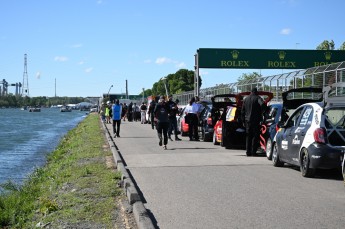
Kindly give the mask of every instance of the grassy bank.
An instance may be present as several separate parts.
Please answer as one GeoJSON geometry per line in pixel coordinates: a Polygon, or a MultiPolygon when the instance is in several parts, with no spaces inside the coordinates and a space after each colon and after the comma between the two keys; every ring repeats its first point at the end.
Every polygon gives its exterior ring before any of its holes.
{"type": "Polygon", "coordinates": [[[47,163],[44,167],[37,169],[22,186],[9,182],[1,186],[5,191],[0,194],[0,228],[33,228],[37,226],[48,228],[114,228],[119,215],[116,203],[123,197],[122,189],[117,187],[117,183],[120,179],[120,174],[114,170],[114,165],[112,162],[112,154],[106,141],[99,120],[99,115],[92,114],[87,117],[74,129],[69,132],[61,141],[56,150],[47,156],[47,163]]]}

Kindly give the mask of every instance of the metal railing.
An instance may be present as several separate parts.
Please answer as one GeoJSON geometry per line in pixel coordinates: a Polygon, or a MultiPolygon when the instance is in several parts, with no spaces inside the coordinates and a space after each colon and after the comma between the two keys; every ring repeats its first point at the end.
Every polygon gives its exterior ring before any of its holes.
{"type": "MultiPolygon", "coordinates": [[[[295,88],[304,87],[324,87],[339,82],[345,82],[345,61],[337,63],[290,72],[247,80],[245,80],[233,83],[228,83],[206,88],[200,89],[199,96],[201,100],[209,100],[214,95],[230,93],[238,93],[251,90],[252,88],[257,87],[259,91],[268,91],[273,93],[274,97],[273,101],[281,101],[282,92],[295,88]]],[[[174,95],[174,97],[180,101],[179,105],[186,105],[194,95],[194,91],[190,91],[174,95]]]]}

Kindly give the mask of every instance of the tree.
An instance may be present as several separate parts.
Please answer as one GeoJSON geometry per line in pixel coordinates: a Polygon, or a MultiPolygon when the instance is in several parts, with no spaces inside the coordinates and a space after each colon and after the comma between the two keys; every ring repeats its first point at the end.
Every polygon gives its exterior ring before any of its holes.
{"type": "Polygon", "coordinates": [[[319,50],[333,50],[335,49],[335,45],[333,40],[329,41],[328,40],[324,40],[321,44],[318,45],[316,49],[319,50]]]}
{"type": "Polygon", "coordinates": [[[345,42],[343,42],[341,46],[340,45],[339,50],[345,50],[345,42]]]}
{"type": "MultiPolygon", "coordinates": [[[[238,84],[242,92],[243,91],[252,91],[250,90],[254,87],[261,87],[262,86],[261,81],[262,75],[256,72],[252,72],[254,73],[243,73],[238,79],[238,84]]],[[[262,90],[262,87],[261,89],[259,88],[259,90],[262,90]]]]}
{"type": "MultiPolygon", "coordinates": [[[[166,91],[165,86],[167,87],[168,94],[175,94],[183,92],[190,91],[194,90],[194,71],[189,70],[185,69],[181,69],[176,72],[177,73],[166,75],[168,76],[163,77],[157,82],[154,83],[151,92],[153,93],[150,95],[165,95],[166,91]]],[[[199,87],[201,87],[202,83],[201,77],[199,75],[199,87]]]]}

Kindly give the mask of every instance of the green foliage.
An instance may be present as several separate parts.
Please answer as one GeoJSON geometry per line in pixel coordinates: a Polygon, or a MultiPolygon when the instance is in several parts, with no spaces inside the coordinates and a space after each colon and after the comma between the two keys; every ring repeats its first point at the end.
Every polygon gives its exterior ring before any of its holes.
{"type": "Polygon", "coordinates": [[[320,44],[318,45],[316,49],[319,50],[334,50],[335,48],[335,44],[333,40],[327,41],[329,40],[325,40],[320,44]]]}
{"type": "Polygon", "coordinates": [[[250,91],[253,87],[262,86],[260,85],[262,84],[258,83],[262,77],[262,75],[256,72],[252,72],[254,73],[243,73],[238,79],[238,81],[239,85],[243,85],[241,87],[241,91],[250,91]]]}
{"type": "Polygon", "coordinates": [[[107,168],[105,161],[105,157],[111,157],[111,150],[104,150],[104,134],[100,128],[99,115],[90,115],[81,123],[64,137],[55,151],[48,155],[48,161],[46,166],[36,169],[25,182],[24,184],[20,186],[12,182],[8,182],[0,186],[1,193],[0,194],[0,228],[34,228],[37,223],[44,225],[50,224],[50,228],[62,228],[61,221],[66,225],[76,222],[88,222],[97,223],[104,226],[99,228],[110,228],[114,221],[115,198],[122,194],[122,190],[115,186],[120,178],[121,180],[121,174],[113,172],[111,168],[107,168]]]}
{"type": "MultiPolygon", "coordinates": [[[[166,95],[165,84],[166,83],[168,94],[175,94],[180,93],[186,91],[190,91],[194,90],[194,71],[189,70],[185,69],[181,69],[176,72],[177,73],[171,74],[170,74],[164,77],[157,82],[154,83],[151,91],[153,96],[154,95],[166,95]]],[[[201,87],[202,83],[201,77],[199,77],[199,87],[201,87]]]]}

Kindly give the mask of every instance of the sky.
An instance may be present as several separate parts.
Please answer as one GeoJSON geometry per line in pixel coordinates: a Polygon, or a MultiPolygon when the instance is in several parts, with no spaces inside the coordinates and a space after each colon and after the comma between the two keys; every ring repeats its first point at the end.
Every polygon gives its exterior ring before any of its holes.
{"type": "MultiPolygon", "coordinates": [[[[0,0],[0,82],[3,78],[10,83],[24,82],[24,55],[27,54],[27,83],[30,97],[43,96],[64,96],[75,97],[100,96],[104,93],[118,94],[126,92],[126,79],[128,83],[129,94],[140,94],[143,89],[151,89],[154,83],[164,77],[181,69],[194,70],[194,56],[198,48],[279,49],[314,49],[325,40],[334,40],[337,50],[345,40],[344,18],[345,0],[193,0],[40,0],[0,0]]],[[[223,83],[233,83],[244,73],[259,72],[264,76],[280,73],[286,70],[199,69],[203,83],[202,88],[214,86],[223,83]]],[[[15,87],[9,87],[8,92],[15,94],[15,87]]]]}

